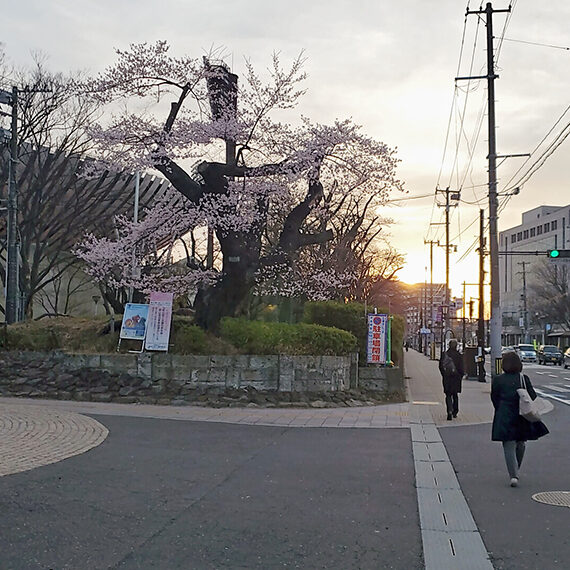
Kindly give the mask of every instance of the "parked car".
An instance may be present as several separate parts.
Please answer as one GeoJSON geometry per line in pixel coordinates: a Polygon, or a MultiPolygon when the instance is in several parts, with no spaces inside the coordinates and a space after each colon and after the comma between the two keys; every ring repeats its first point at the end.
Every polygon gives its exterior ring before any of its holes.
{"type": "Polygon", "coordinates": [[[515,350],[513,346],[502,346],[501,350],[501,354],[504,354],[508,352],[514,352],[515,350]]]}
{"type": "Polygon", "coordinates": [[[538,363],[541,364],[546,364],[550,362],[554,364],[562,365],[563,361],[563,356],[561,350],[557,346],[551,345],[541,345],[537,353],[538,363]]]}
{"type": "Polygon", "coordinates": [[[564,368],[567,369],[570,365],[570,348],[569,348],[565,351],[563,359],[564,368]]]}
{"type": "Polygon", "coordinates": [[[520,344],[515,347],[515,350],[518,354],[522,362],[537,362],[537,354],[535,349],[533,345],[527,344],[520,344]]]}

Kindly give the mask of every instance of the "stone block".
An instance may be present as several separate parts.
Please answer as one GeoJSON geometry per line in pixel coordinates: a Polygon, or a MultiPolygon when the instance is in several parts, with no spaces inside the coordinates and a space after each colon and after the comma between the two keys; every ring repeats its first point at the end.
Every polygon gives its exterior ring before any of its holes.
{"type": "Polygon", "coordinates": [[[262,370],[273,369],[278,367],[279,360],[279,356],[275,355],[266,355],[262,356],[252,355],[250,356],[244,356],[245,362],[245,367],[251,370],[262,370]]]}
{"type": "Polygon", "coordinates": [[[244,371],[241,369],[232,368],[234,369],[228,369],[226,373],[226,386],[229,388],[239,388],[244,382],[243,375],[244,371]]]}
{"type": "Polygon", "coordinates": [[[210,366],[210,357],[203,355],[189,355],[185,356],[181,356],[185,361],[190,369],[208,369],[210,366]]]}
{"type": "Polygon", "coordinates": [[[167,354],[153,354],[152,361],[152,365],[151,376],[152,380],[167,379],[171,379],[173,375],[172,364],[172,359],[171,355],[167,354]]]}
{"type": "Polygon", "coordinates": [[[152,378],[152,360],[154,355],[145,353],[137,355],[137,377],[144,379],[148,379],[152,378]]]}
{"type": "Polygon", "coordinates": [[[101,364],[101,355],[97,354],[66,354],[65,357],[64,362],[66,366],[71,369],[91,368],[95,369],[100,368],[101,364]]]}
{"type": "Polygon", "coordinates": [[[133,354],[118,354],[110,355],[102,354],[100,357],[100,368],[110,373],[117,374],[124,372],[134,376],[137,376],[137,355],[133,354]]]}
{"type": "Polygon", "coordinates": [[[77,401],[91,401],[91,393],[88,391],[76,391],[73,395],[73,399],[77,401]]]}
{"type": "Polygon", "coordinates": [[[114,396],[110,393],[96,393],[91,395],[91,401],[96,402],[102,402],[104,403],[111,402],[114,396]]]}
{"type": "Polygon", "coordinates": [[[179,381],[179,382],[183,383],[190,379],[193,366],[191,360],[188,356],[182,355],[171,355],[172,373],[170,379],[179,381]]]}
{"type": "Polygon", "coordinates": [[[234,362],[233,362],[235,357],[230,355],[213,355],[209,357],[209,368],[221,368],[225,369],[233,366],[234,362]]]}
{"type": "Polygon", "coordinates": [[[280,355],[278,361],[279,370],[278,373],[278,390],[290,392],[293,391],[293,385],[295,378],[293,358],[292,356],[280,355]]]}
{"type": "Polygon", "coordinates": [[[115,397],[111,400],[115,403],[130,404],[136,403],[137,401],[137,397],[133,396],[118,396],[120,397],[115,397]]]}
{"type": "Polygon", "coordinates": [[[157,395],[164,394],[165,390],[164,382],[160,381],[154,381],[153,384],[150,389],[153,395],[157,395]]]}
{"type": "Polygon", "coordinates": [[[208,384],[217,384],[226,385],[226,377],[227,367],[219,367],[211,368],[208,372],[207,380],[208,384]]]}

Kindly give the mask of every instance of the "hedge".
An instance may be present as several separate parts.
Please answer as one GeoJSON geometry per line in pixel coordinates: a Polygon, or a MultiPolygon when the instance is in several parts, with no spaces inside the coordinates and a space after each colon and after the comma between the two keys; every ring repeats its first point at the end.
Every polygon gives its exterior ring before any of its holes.
{"type": "Polygon", "coordinates": [[[304,323],[293,324],[274,322],[251,321],[227,317],[221,320],[220,331],[221,337],[232,344],[242,352],[253,354],[334,355],[344,355],[356,351],[357,339],[349,332],[336,328],[304,323]]]}
{"type": "MultiPolygon", "coordinates": [[[[335,327],[349,332],[357,339],[360,362],[366,362],[367,339],[368,331],[364,304],[355,302],[343,303],[332,301],[323,301],[321,302],[306,302],[303,319],[307,323],[312,323],[330,327],[335,327]]],[[[392,337],[392,361],[397,364],[401,362],[404,330],[404,319],[399,315],[395,315],[391,323],[392,337]]]]}

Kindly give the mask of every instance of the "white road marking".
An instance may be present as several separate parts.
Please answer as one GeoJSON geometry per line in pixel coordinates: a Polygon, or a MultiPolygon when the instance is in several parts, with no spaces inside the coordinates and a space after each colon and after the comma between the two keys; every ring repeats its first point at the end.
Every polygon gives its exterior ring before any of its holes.
{"type": "Polygon", "coordinates": [[[570,389],[568,388],[559,387],[559,386],[548,385],[544,387],[558,392],[562,392],[565,393],[570,392],[570,389]]]}
{"type": "Polygon", "coordinates": [[[563,403],[570,406],[570,401],[555,395],[547,393],[539,389],[535,389],[535,391],[543,397],[549,398],[556,401],[563,403]]]}

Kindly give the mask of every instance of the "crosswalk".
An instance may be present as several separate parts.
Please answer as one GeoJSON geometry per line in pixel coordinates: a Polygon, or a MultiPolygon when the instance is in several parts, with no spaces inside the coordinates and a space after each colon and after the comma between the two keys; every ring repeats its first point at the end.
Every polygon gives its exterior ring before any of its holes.
{"type": "Polygon", "coordinates": [[[540,388],[535,386],[535,392],[541,396],[570,406],[570,379],[565,379],[564,381],[556,383],[542,385],[540,388]]]}
{"type": "MultiPolygon", "coordinates": [[[[524,372],[530,376],[532,380],[533,386],[537,394],[544,398],[548,398],[554,401],[570,406],[570,370],[558,367],[540,365],[536,363],[524,363],[524,372]]],[[[490,383],[492,379],[491,374],[487,368],[486,377],[486,381],[490,383]]]]}

